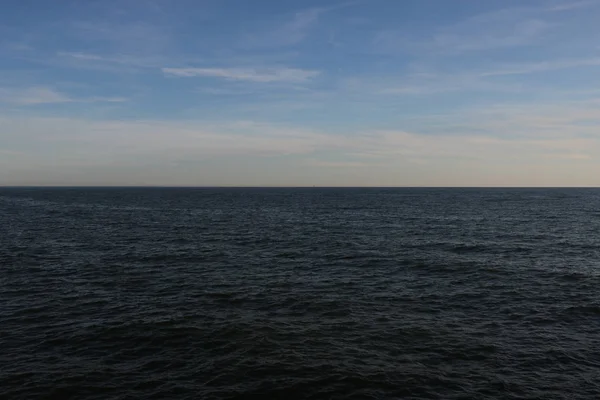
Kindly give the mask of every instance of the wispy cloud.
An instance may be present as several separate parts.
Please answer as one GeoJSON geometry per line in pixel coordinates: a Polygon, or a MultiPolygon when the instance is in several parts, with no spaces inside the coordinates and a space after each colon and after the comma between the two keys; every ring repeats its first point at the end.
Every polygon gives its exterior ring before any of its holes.
{"type": "Polygon", "coordinates": [[[386,85],[380,84],[373,92],[377,94],[388,95],[416,95],[420,96],[451,92],[484,92],[511,93],[520,92],[524,89],[521,85],[517,84],[496,83],[487,81],[475,75],[463,74],[441,74],[428,79],[423,79],[416,77],[407,77],[400,84],[390,83],[386,85]]]}
{"type": "Polygon", "coordinates": [[[490,71],[479,73],[481,77],[490,76],[515,75],[528,74],[538,72],[558,70],[590,66],[600,66],[600,57],[594,57],[590,58],[545,61],[534,63],[528,63],[505,65],[490,71]]]}
{"type": "Polygon", "coordinates": [[[451,135],[429,134],[399,130],[355,130],[346,136],[321,130],[264,122],[246,121],[209,123],[192,120],[182,121],[151,120],[129,121],[97,121],[81,119],[29,117],[27,125],[18,117],[0,116],[0,122],[5,127],[0,136],[7,143],[16,138],[62,143],[65,151],[72,149],[93,154],[101,160],[106,153],[129,155],[135,153],[145,157],[187,155],[198,156],[242,154],[260,156],[294,154],[307,156],[306,160],[321,160],[316,155],[330,150],[342,156],[343,160],[328,158],[324,161],[365,162],[354,158],[388,158],[403,157],[431,159],[442,157],[487,160],[491,159],[500,160],[519,159],[524,162],[547,156],[600,159],[600,137],[593,135],[596,126],[583,123],[600,119],[597,112],[598,100],[557,106],[502,107],[467,110],[455,114],[423,117],[441,126],[446,125],[454,129],[451,135]]]}
{"type": "Polygon", "coordinates": [[[57,56],[81,62],[87,62],[93,64],[117,64],[125,66],[144,68],[155,68],[160,66],[166,59],[162,57],[150,56],[139,56],[127,54],[118,54],[104,55],[80,52],[66,52],[62,51],[57,53],[57,56]]]}
{"type": "Polygon", "coordinates": [[[199,94],[200,93],[219,96],[229,96],[248,95],[254,93],[252,90],[245,89],[227,88],[200,88],[196,90],[199,94]]]}
{"type": "Polygon", "coordinates": [[[358,161],[335,161],[314,159],[310,159],[305,161],[305,165],[313,167],[332,168],[340,168],[344,169],[349,168],[354,168],[371,167],[378,164],[372,162],[358,161]]]}
{"type": "Polygon", "coordinates": [[[22,156],[27,154],[21,151],[10,150],[4,149],[0,149],[0,155],[7,156],[17,157],[22,156]]]}
{"type": "MultiPolygon", "coordinates": [[[[516,107],[439,117],[439,124],[451,124],[458,119],[470,128],[465,132],[459,125],[452,135],[423,134],[399,130],[359,130],[343,135],[320,130],[251,121],[221,122],[146,120],[131,121],[54,118],[0,116],[0,139],[7,149],[16,148],[18,143],[44,143],[61,149],[60,154],[39,152],[39,146],[34,146],[12,162],[12,170],[24,171],[20,176],[37,180],[41,176],[75,183],[70,171],[82,171],[76,182],[90,182],[101,170],[106,184],[143,182],[157,184],[173,183],[190,184],[269,184],[269,179],[259,167],[248,168],[248,163],[264,165],[275,159],[279,168],[295,175],[295,183],[315,180],[315,171],[324,184],[356,183],[354,173],[364,173],[362,184],[409,184],[458,185],[462,184],[503,185],[591,184],[595,175],[591,172],[600,165],[600,138],[579,125],[581,118],[592,115],[593,107],[591,102],[584,111],[576,104],[568,109],[537,108],[520,109],[516,107]],[[221,172],[207,175],[205,165],[222,157],[233,157],[219,168],[221,172]],[[550,134],[544,124],[560,122],[551,115],[561,115],[560,128],[550,134]],[[513,127],[520,127],[517,135],[507,134],[513,127]],[[581,173],[579,181],[572,178],[573,172],[581,173]],[[569,171],[564,171],[564,164],[569,162],[569,171]],[[236,164],[238,158],[243,158],[244,162],[236,164]],[[417,171],[412,166],[425,169],[417,171]]],[[[278,183],[283,185],[290,174],[278,175],[278,183]]],[[[12,179],[0,169],[0,180],[12,179]]]]}
{"type": "Polygon", "coordinates": [[[123,102],[128,100],[126,98],[118,97],[102,97],[96,96],[84,98],[74,98],[51,88],[41,86],[39,87],[33,87],[22,89],[10,89],[0,88],[0,102],[28,106],[43,104],[72,103],[73,102],[123,102]]]}
{"type": "Polygon", "coordinates": [[[542,9],[531,7],[512,7],[495,10],[472,16],[452,25],[442,26],[438,28],[426,37],[416,38],[409,35],[401,30],[389,29],[381,31],[375,35],[373,45],[378,51],[396,53],[400,51],[412,50],[420,53],[447,54],[454,55],[469,52],[528,46],[536,43],[549,31],[553,24],[543,19],[540,14],[542,9]]]}
{"type": "Polygon", "coordinates": [[[596,0],[586,0],[582,1],[574,1],[558,4],[548,7],[548,11],[567,11],[591,7],[600,5],[600,3],[596,0]]]}
{"type": "MultiPolygon", "coordinates": [[[[505,26],[497,27],[495,31],[488,27],[468,27],[469,32],[465,33],[446,32],[435,35],[433,39],[433,45],[443,52],[454,53],[459,53],[469,51],[485,50],[509,47],[525,46],[533,43],[552,25],[544,21],[536,19],[528,19],[530,20],[516,21],[511,23],[507,21],[505,26]]],[[[472,25],[485,24],[478,21],[472,25]]]]}
{"type": "Polygon", "coordinates": [[[175,60],[180,61],[179,56],[173,51],[172,38],[168,28],[145,21],[141,22],[137,20],[124,22],[116,18],[90,18],[86,20],[69,21],[62,29],[55,28],[61,40],[56,43],[60,44],[49,53],[45,47],[37,46],[29,52],[18,55],[19,59],[60,68],[91,70],[118,73],[127,72],[131,73],[150,68],[158,68],[166,62],[175,60]]]}
{"type": "Polygon", "coordinates": [[[138,54],[151,54],[168,50],[171,44],[171,38],[167,30],[159,25],[146,22],[132,21],[125,23],[119,23],[113,20],[107,21],[93,21],[77,21],[72,24],[73,32],[80,40],[84,40],[89,43],[104,43],[111,47],[112,51],[119,53],[138,54]]]}
{"type": "Polygon", "coordinates": [[[0,101],[20,105],[33,105],[40,104],[63,103],[74,101],[69,97],[50,88],[44,87],[32,87],[23,90],[5,89],[0,89],[0,101]]]}
{"type": "Polygon", "coordinates": [[[303,10],[297,12],[289,19],[282,23],[276,24],[259,33],[248,34],[243,38],[242,43],[243,47],[257,48],[280,47],[295,45],[305,40],[317,24],[319,20],[324,14],[337,10],[362,3],[361,0],[348,1],[324,7],[316,7],[303,10]]]}
{"type": "Polygon", "coordinates": [[[597,134],[597,127],[600,122],[600,115],[597,111],[600,105],[600,98],[590,98],[570,101],[558,96],[543,102],[532,103],[527,101],[517,102],[498,103],[494,105],[471,106],[452,113],[414,117],[419,119],[418,125],[429,132],[456,134],[462,132],[475,132],[485,138],[488,144],[502,139],[517,142],[525,141],[551,143],[562,143],[555,148],[564,148],[564,143],[568,142],[572,145],[577,145],[576,150],[580,152],[585,151],[585,141],[589,139],[600,140],[597,134]]]}
{"type": "Polygon", "coordinates": [[[24,42],[0,42],[0,49],[5,50],[21,53],[22,52],[28,52],[34,50],[36,50],[31,45],[24,42]]]}
{"type": "Polygon", "coordinates": [[[298,12],[288,21],[265,32],[257,34],[250,34],[245,37],[243,41],[243,46],[256,48],[265,47],[280,47],[294,45],[304,40],[309,33],[311,28],[316,24],[320,16],[325,10],[322,8],[313,8],[298,12]]]}
{"type": "MultiPolygon", "coordinates": [[[[575,59],[559,59],[535,62],[504,64],[497,64],[490,67],[482,66],[476,69],[453,71],[437,71],[421,66],[424,72],[417,72],[404,75],[386,77],[383,82],[377,82],[369,88],[368,84],[362,88],[378,94],[395,95],[425,95],[449,92],[478,92],[517,93],[533,89],[532,85],[525,82],[508,82],[504,80],[494,79],[516,75],[524,75],[545,72],[549,72],[588,67],[600,67],[600,57],[590,57],[575,59]]],[[[536,91],[544,90],[544,86],[537,86],[536,91]]]]}
{"type": "Polygon", "coordinates": [[[270,67],[266,68],[161,68],[164,74],[179,77],[207,77],[220,78],[228,80],[257,82],[261,83],[282,82],[298,83],[307,81],[319,75],[319,71],[280,67],[270,67]]]}

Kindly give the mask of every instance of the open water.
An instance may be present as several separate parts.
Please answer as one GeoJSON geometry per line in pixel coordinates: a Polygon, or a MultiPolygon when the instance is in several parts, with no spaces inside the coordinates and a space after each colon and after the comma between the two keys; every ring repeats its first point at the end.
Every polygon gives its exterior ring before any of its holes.
{"type": "Polygon", "coordinates": [[[600,399],[600,189],[319,189],[0,188],[0,399],[562,399],[600,399]]]}

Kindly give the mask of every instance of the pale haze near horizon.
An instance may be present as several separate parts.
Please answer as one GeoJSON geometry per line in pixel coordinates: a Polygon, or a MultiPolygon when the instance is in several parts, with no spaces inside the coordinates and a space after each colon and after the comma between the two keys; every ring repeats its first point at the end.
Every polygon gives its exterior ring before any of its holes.
{"type": "Polygon", "coordinates": [[[600,26],[600,1],[499,1],[393,0],[280,2],[275,0],[239,1],[182,1],[148,0],[68,2],[36,2],[35,8],[14,0],[4,1],[0,25],[0,185],[137,186],[600,186],[600,26]]]}

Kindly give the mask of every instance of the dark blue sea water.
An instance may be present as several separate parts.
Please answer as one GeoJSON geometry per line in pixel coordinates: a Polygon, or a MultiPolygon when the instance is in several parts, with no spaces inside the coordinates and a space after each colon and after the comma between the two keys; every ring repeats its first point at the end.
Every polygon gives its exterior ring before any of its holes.
{"type": "Polygon", "coordinates": [[[0,399],[575,399],[600,399],[600,189],[212,189],[0,188],[0,399]]]}

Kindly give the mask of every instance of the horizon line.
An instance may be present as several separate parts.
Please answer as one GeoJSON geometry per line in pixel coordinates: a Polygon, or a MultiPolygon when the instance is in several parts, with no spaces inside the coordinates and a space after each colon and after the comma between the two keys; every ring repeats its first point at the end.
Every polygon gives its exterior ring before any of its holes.
{"type": "Polygon", "coordinates": [[[332,186],[308,185],[288,186],[266,185],[262,186],[256,185],[156,185],[0,185],[0,189],[25,188],[79,188],[83,189],[88,188],[121,188],[176,189],[280,189],[379,189],[600,189],[600,186],[407,186],[332,186]]]}

